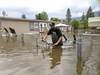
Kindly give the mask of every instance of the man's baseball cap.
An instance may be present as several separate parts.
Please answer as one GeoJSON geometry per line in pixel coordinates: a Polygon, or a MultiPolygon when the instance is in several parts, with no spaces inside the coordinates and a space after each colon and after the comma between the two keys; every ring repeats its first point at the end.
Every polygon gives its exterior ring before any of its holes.
{"type": "Polygon", "coordinates": [[[50,26],[55,26],[55,23],[51,23],[50,26]]]}

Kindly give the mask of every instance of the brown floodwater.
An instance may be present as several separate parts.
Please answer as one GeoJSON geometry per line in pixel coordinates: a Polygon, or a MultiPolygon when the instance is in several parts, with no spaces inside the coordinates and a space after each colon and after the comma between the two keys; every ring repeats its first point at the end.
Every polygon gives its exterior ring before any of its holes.
{"type": "MultiPolygon", "coordinates": [[[[83,47],[89,51],[89,56],[85,57],[81,61],[77,59],[77,53],[76,44],[73,44],[72,42],[68,41],[63,43],[65,44],[61,47],[55,47],[49,46],[42,42],[38,35],[36,39],[36,36],[24,36],[24,38],[22,37],[10,37],[12,38],[4,37],[0,37],[0,75],[98,75],[100,74],[99,69],[100,71],[100,64],[98,58],[96,54],[98,53],[98,56],[100,54],[98,50],[99,48],[97,45],[94,47],[91,48],[98,48],[96,50],[97,52],[89,50],[91,47],[91,44],[83,47]],[[88,59],[85,58],[89,57],[88,58],[88,59]]],[[[100,45],[99,43],[98,45],[100,45]]],[[[88,53],[87,54],[88,56],[88,53]]]]}

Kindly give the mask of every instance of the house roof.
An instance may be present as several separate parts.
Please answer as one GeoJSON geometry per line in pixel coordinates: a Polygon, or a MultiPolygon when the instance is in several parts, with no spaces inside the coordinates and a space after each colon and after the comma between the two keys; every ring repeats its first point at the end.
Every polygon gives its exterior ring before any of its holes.
{"type": "Polygon", "coordinates": [[[7,17],[0,17],[0,20],[10,20],[15,21],[19,21],[32,22],[38,22],[49,23],[53,22],[56,23],[60,23],[58,22],[50,21],[40,20],[28,19],[15,18],[7,17]]]}

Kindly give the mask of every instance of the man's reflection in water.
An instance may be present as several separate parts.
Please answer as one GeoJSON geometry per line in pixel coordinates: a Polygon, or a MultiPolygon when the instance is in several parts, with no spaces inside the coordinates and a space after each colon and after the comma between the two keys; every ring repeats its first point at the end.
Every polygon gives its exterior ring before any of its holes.
{"type": "Polygon", "coordinates": [[[50,68],[52,69],[56,67],[56,65],[60,64],[62,54],[62,50],[61,46],[56,46],[52,48],[52,52],[48,55],[50,55],[50,58],[53,58],[49,61],[51,61],[51,65],[50,68]]]}

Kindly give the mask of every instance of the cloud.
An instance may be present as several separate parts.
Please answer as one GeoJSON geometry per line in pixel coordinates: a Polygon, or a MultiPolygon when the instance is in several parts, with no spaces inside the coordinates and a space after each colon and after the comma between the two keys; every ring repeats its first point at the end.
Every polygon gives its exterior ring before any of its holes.
{"type": "MultiPolygon", "coordinates": [[[[20,8],[22,7],[29,8],[32,10],[39,11],[44,11],[44,10],[48,12],[56,11],[57,10],[63,8],[66,4],[66,0],[62,0],[64,1],[60,0],[59,1],[57,0],[0,0],[0,6],[3,7],[8,7],[11,8],[11,7],[15,8],[13,7],[17,8],[15,7],[20,8]]],[[[70,3],[70,0],[67,0],[67,3],[70,3]]]]}
{"type": "Polygon", "coordinates": [[[87,10],[88,8],[91,4],[91,0],[0,0],[0,7],[2,10],[6,10],[8,12],[8,16],[12,16],[12,15],[17,17],[21,15],[23,13],[25,13],[29,18],[33,18],[35,14],[40,12],[45,11],[48,13],[49,17],[56,16],[61,18],[65,18],[66,13],[67,9],[67,8],[71,8],[72,14],[72,16],[80,16],[79,12],[80,13],[81,13],[87,10]]]}
{"type": "Polygon", "coordinates": [[[84,12],[79,12],[75,13],[76,12],[72,13],[73,17],[81,17],[83,13],[84,12]]]}
{"type": "Polygon", "coordinates": [[[96,11],[100,11],[100,7],[96,6],[98,7],[95,7],[93,11],[96,12],[96,11]]]}
{"type": "Polygon", "coordinates": [[[56,0],[0,0],[0,7],[8,8],[6,7],[11,8],[13,7],[14,8],[18,7],[17,8],[25,7],[23,8],[30,8],[30,10],[40,11],[44,11],[45,10],[47,12],[53,12],[63,9],[61,8],[75,7],[81,8],[85,8],[89,6],[90,6],[89,0],[58,0],[60,1],[56,0]]]}
{"type": "Polygon", "coordinates": [[[14,17],[21,18],[21,15],[24,14],[25,14],[27,18],[34,18],[35,16],[34,15],[38,12],[31,11],[30,9],[26,8],[0,8],[0,16],[2,16],[2,11],[5,11],[7,15],[6,17],[14,17]]]}

